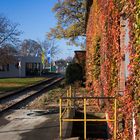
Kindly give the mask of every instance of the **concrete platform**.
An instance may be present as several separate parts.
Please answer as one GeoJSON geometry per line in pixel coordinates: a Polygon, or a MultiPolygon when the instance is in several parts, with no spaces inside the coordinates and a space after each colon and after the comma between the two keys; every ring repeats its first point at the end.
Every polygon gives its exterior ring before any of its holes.
{"type": "MultiPolygon", "coordinates": [[[[33,112],[36,110],[26,110],[22,109],[24,110],[18,110],[14,111],[10,114],[5,115],[0,117],[0,140],[58,140],[59,138],[59,116],[58,112],[51,113],[47,112],[49,113],[46,112],[41,115],[37,114],[38,115],[34,115],[33,112]]],[[[36,111],[38,111],[37,109],[36,111]]]]}

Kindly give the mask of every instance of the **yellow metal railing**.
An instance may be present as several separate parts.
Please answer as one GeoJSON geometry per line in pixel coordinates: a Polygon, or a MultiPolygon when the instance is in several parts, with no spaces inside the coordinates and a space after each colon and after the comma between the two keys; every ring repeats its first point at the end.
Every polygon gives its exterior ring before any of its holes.
{"type": "Polygon", "coordinates": [[[62,122],[82,122],[80,121],[84,122],[84,140],[86,140],[86,123],[90,121],[91,122],[95,121],[95,122],[99,121],[98,122],[104,121],[109,122],[114,122],[114,136],[113,134],[114,140],[116,140],[116,115],[117,101],[115,97],[72,97],[71,86],[67,92],[67,97],[62,97],[59,99],[60,113],[59,117],[60,121],[60,139],[62,139],[62,122]],[[113,99],[114,101],[114,118],[112,119],[87,119],[86,116],[86,107],[87,99],[105,99],[103,100],[108,99],[106,100],[110,99],[108,100],[113,99]],[[84,119],[73,119],[69,118],[63,118],[66,112],[67,112],[67,117],[68,117],[69,112],[70,114],[70,109],[72,109],[72,101],[75,100],[80,100],[83,99],[84,105],[84,119]],[[67,100],[67,106],[65,107],[63,113],[62,110],[62,102],[63,100],[67,100]]]}
{"type": "Polygon", "coordinates": [[[72,95],[72,90],[71,86],[70,86],[67,91],[67,95],[66,93],[67,97],[67,98],[71,98],[69,99],[66,99],[66,106],[63,111],[62,113],[62,98],[59,99],[59,113],[60,127],[60,135],[59,133],[60,136],[60,140],[62,137],[62,125],[63,117],[65,114],[65,112],[68,118],[68,114],[69,115],[72,103],[72,101],[70,99],[71,99],[72,95]]]}

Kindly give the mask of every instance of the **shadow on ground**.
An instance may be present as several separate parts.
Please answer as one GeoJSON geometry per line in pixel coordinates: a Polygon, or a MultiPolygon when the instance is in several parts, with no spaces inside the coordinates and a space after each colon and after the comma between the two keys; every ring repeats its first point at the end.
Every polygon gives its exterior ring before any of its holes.
{"type": "MultiPolygon", "coordinates": [[[[87,132],[87,138],[88,140],[103,139],[107,139],[111,138],[111,136],[108,131],[108,127],[107,122],[103,121],[104,122],[87,122],[87,128],[86,126],[87,132]]],[[[84,136],[84,122],[73,122],[72,137],[80,137],[80,140],[83,140],[84,136]]],[[[75,113],[75,117],[73,118],[78,119],[82,119],[84,118],[84,114],[81,112],[76,111],[75,113]]],[[[93,115],[87,114],[87,118],[89,119],[93,118],[91,119],[101,119],[100,117],[93,115]]]]}

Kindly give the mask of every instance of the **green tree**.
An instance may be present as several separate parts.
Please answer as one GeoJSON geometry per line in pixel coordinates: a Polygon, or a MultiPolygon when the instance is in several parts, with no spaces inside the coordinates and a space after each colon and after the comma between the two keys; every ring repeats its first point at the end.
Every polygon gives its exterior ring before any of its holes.
{"type": "Polygon", "coordinates": [[[85,22],[86,4],[86,0],[63,0],[62,2],[58,1],[60,2],[56,3],[53,9],[53,10],[55,13],[57,19],[57,23],[56,27],[50,29],[50,32],[46,35],[51,38],[64,39],[68,39],[68,44],[71,45],[71,44],[83,46],[85,43],[85,34],[86,30],[85,26],[85,22]]]}

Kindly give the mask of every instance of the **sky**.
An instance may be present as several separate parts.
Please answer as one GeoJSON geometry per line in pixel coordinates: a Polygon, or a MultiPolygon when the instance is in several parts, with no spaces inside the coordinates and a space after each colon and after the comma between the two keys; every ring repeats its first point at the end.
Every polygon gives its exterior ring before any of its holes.
{"type": "MultiPolygon", "coordinates": [[[[5,16],[13,22],[19,24],[18,29],[19,31],[20,29],[23,33],[20,37],[21,40],[28,39],[38,40],[43,41],[45,38],[46,33],[50,31],[50,28],[55,26],[57,21],[56,20],[55,15],[52,11],[52,9],[55,4],[58,0],[0,0],[0,14],[4,15],[5,16]]],[[[65,40],[57,40],[56,43],[58,46],[60,51],[59,52],[55,58],[56,59],[66,58],[69,56],[73,56],[74,54],[74,50],[79,50],[80,48],[73,46],[67,46],[65,40]]]]}

